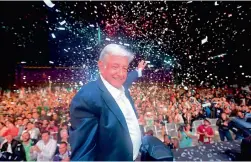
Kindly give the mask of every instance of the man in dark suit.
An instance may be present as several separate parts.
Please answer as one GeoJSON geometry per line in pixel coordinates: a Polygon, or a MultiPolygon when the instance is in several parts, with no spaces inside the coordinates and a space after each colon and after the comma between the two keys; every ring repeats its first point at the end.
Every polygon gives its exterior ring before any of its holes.
{"type": "Polygon", "coordinates": [[[1,161],[26,161],[26,157],[24,148],[21,142],[17,140],[14,139],[13,136],[10,131],[7,131],[6,135],[5,137],[7,142],[5,142],[0,150],[0,151],[4,153],[4,155],[1,159],[1,161]]]}
{"type": "Polygon", "coordinates": [[[98,64],[100,76],[96,81],[88,83],[88,84],[82,87],[73,99],[70,108],[71,125],[70,130],[70,143],[72,150],[71,161],[78,161],[132,161],[136,159],[138,155],[141,143],[141,134],[137,118],[137,113],[135,109],[133,101],[128,90],[133,82],[142,75],[142,71],[147,64],[143,61],[140,62],[137,70],[131,72],[127,75],[128,67],[134,56],[123,47],[115,44],[109,44],[101,52],[98,64]]]}

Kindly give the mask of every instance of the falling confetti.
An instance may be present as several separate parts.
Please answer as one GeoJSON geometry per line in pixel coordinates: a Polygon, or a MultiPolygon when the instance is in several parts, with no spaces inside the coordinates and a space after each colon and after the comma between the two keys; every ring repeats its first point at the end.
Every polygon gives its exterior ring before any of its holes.
{"type": "MultiPolygon", "coordinates": [[[[88,71],[88,78],[94,79],[97,75],[97,61],[99,53],[104,46],[110,43],[115,43],[123,45],[131,51],[136,54],[135,60],[131,65],[136,67],[136,62],[142,59],[149,60],[148,66],[153,73],[159,73],[164,70],[167,71],[164,76],[172,75],[178,78],[179,83],[183,82],[187,85],[195,82],[199,85],[203,80],[203,84],[209,82],[213,82],[221,84],[225,81],[227,75],[229,81],[234,77],[250,78],[250,73],[245,71],[249,65],[240,61],[236,58],[246,56],[250,50],[250,43],[244,40],[251,33],[248,27],[250,22],[248,18],[251,5],[244,6],[242,3],[218,2],[219,1],[209,3],[188,1],[175,3],[169,2],[124,2],[112,3],[77,2],[75,3],[61,2],[56,5],[49,1],[44,1],[46,5],[43,7],[36,5],[30,6],[34,12],[27,10],[27,13],[17,18],[18,24],[14,26],[6,21],[1,24],[3,31],[10,34],[13,38],[13,46],[44,56],[46,49],[41,52],[34,49],[31,50],[27,48],[41,46],[43,40],[44,48],[48,48],[48,42],[52,46],[57,62],[53,63],[62,66],[82,67],[88,71]],[[202,11],[206,11],[207,14],[198,12],[198,7],[202,11]],[[223,71],[225,67],[234,70],[223,71]],[[50,13],[53,6],[53,13],[48,14],[48,9],[50,13]],[[232,58],[235,63],[230,62],[232,58]],[[243,26],[243,22],[248,23],[243,26]],[[49,32],[49,41],[47,36],[49,32]],[[44,35],[45,39],[41,40],[44,35]]],[[[77,75],[82,75],[80,71],[74,70],[76,76],[67,78],[70,80],[74,80],[77,75]]],[[[34,57],[32,62],[41,62],[36,55],[28,55],[34,57]]],[[[162,76],[159,75],[157,79],[161,80],[162,76]]]]}
{"type": "Polygon", "coordinates": [[[206,39],[205,37],[201,42],[201,44],[203,44],[207,42],[208,41],[208,37],[206,35],[206,39]]]}
{"type": "Polygon", "coordinates": [[[61,22],[58,23],[61,25],[63,25],[67,22],[64,20],[61,22]]]}
{"type": "Polygon", "coordinates": [[[43,0],[48,7],[52,8],[56,5],[52,3],[51,0],[43,0]]]}
{"type": "Polygon", "coordinates": [[[52,38],[56,38],[55,34],[54,33],[50,34],[52,35],[52,38]]]}

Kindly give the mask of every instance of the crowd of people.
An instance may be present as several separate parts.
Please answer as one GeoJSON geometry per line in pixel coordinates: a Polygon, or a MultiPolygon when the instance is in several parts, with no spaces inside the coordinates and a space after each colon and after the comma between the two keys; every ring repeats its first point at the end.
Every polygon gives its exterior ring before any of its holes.
{"type": "MultiPolygon", "coordinates": [[[[0,125],[1,159],[36,161],[70,161],[71,149],[69,142],[69,108],[71,100],[78,90],[74,88],[50,87],[37,89],[23,88],[17,91],[7,91],[0,97],[0,125]]],[[[180,124],[178,137],[174,138],[163,132],[163,142],[172,149],[192,146],[191,139],[196,135],[191,131],[191,127],[194,121],[199,120],[204,120],[204,124],[198,126],[197,131],[199,143],[210,143],[215,133],[210,126],[210,122],[207,118],[219,118],[216,125],[219,126],[219,134],[221,139],[233,140],[232,136],[228,132],[228,118],[234,116],[244,119],[245,113],[251,113],[251,99],[249,93],[244,93],[241,89],[225,87],[223,88],[197,88],[192,86],[187,87],[172,85],[147,84],[139,82],[134,84],[130,89],[131,96],[133,97],[137,111],[139,115],[139,124],[143,127],[146,125],[154,125],[160,127],[164,127],[166,123],[173,123],[180,124]]]]}
{"type": "Polygon", "coordinates": [[[70,153],[70,146],[68,142],[69,132],[69,105],[73,96],[75,95],[76,91],[69,91],[66,89],[51,91],[51,89],[41,89],[32,91],[24,88],[15,92],[6,92],[1,98],[0,132],[1,150],[2,154],[0,158],[12,160],[43,161],[53,161],[51,160],[60,161],[69,161],[70,153]]]}

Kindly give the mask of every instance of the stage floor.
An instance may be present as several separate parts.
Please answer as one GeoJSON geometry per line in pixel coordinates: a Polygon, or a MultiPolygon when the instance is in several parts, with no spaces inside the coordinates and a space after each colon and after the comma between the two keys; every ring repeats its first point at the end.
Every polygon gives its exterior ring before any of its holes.
{"type": "Polygon", "coordinates": [[[174,159],[176,159],[173,161],[229,161],[233,160],[226,154],[226,151],[232,150],[240,153],[241,149],[240,147],[241,141],[239,140],[234,140],[236,141],[228,142],[215,142],[217,143],[203,145],[191,147],[189,148],[177,149],[173,150],[174,159]]]}

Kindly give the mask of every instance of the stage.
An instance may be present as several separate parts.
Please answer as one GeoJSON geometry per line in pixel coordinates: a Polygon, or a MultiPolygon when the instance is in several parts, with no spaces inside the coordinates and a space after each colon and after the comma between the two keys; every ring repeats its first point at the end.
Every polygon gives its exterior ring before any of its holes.
{"type": "Polygon", "coordinates": [[[213,144],[209,144],[191,147],[190,148],[186,148],[173,150],[174,161],[232,161],[233,159],[229,156],[228,156],[227,152],[231,151],[232,152],[236,152],[240,153],[241,152],[241,148],[240,147],[241,141],[239,140],[234,140],[236,141],[228,142],[218,142],[213,144]]]}

